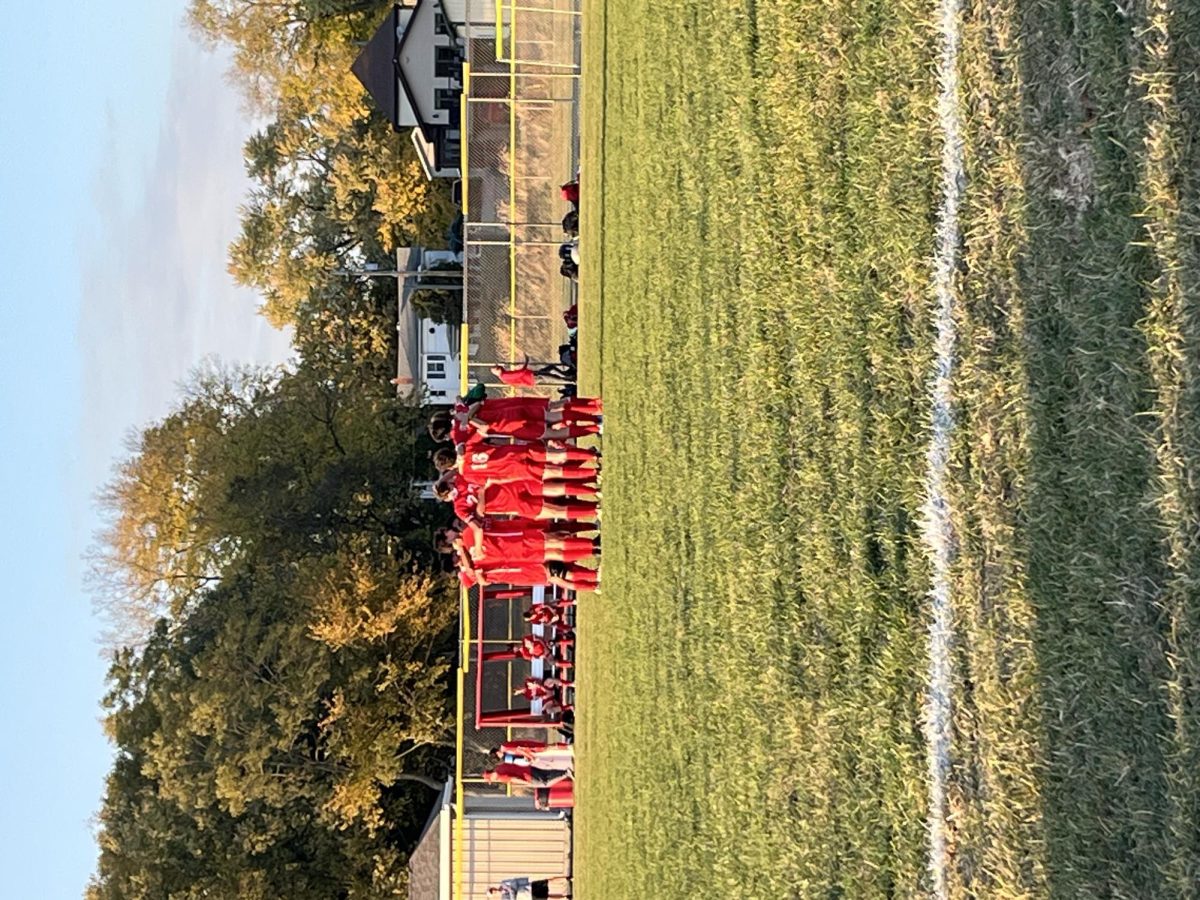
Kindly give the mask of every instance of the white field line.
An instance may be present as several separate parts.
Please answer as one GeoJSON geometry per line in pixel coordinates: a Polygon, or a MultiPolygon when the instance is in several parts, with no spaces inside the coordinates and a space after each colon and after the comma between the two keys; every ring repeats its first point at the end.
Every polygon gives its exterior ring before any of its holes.
{"type": "Polygon", "coordinates": [[[952,382],[957,334],[953,315],[955,274],[958,267],[960,241],[959,206],[965,183],[957,65],[960,42],[960,0],[941,0],[939,23],[942,41],[937,109],[943,140],[941,171],[942,202],[937,223],[934,272],[936,338],[934,367],[931,379],[932,423],[930,444],[927,453],[926,494],[922,534],[932,564],[931,613],[929,628],[929,679],[924,712],[929,774],[929,868],[933,898],[944,900],[948,897],[946,820],[947,786],[951,762],[951,670],[950,649],[953,637],[950,582],[950,571],[956,545],[946,488],[951,439],[955,423],[952,405],[952,382]]]}

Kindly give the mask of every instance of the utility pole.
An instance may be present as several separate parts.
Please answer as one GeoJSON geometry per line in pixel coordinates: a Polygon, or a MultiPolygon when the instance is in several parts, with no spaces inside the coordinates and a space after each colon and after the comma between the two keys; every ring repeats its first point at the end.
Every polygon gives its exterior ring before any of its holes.
{"type": "Polygon", "coordinates": [[[403,279],[413,275],[430,274],[436,272],[439,277],[452,278],[462,278],[463,274],[461,268],[457,271],[441,270],[403,269],[400,257],[403,248],[397,248],[395,269],[381,269],[377,263],[366,263],[363,269],[351,270],[338,268],[331,270],[331,274],[352,277],[395,277],[403,279]]]}
{"type": "MultiPolygon", "coordinates": [[[[439,281],[457,281],[457,284],[433,284],[419,285],[418,289],[427,289],[462,294],[464,290],[464,272],[461,263],[457,270],[453,269],[405,268],[406,261],[401,254],[411,255],[411,248],[396,248],[394,268],[388,269],[380,268],[378,263],[367,263],[360,269],[337,268],[329,270],[332,275],[359,278],[393,278],[397,280],[398,303],[396,328],[398,344],[398,374],[391,381],[398,395],[405,396],[413,393],[418,387],[412,376],[407,374],[399,359],[411,359],[420,338],[410,325],[406,325],[406,312],[412,292],[406,292],[406,282],[409,277],[426,275],[439,281]]],[[[451,345],[458,344],[455,339],[451,345]]]]}

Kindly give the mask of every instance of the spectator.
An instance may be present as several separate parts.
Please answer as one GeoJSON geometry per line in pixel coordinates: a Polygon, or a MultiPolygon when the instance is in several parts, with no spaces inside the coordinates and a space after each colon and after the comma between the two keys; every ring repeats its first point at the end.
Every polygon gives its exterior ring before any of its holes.
{"type": "Polygon", "coordinates": [[[526,877],[512,878],[501,881],[499,886],[488,888],[488,896],[504,900],[552,900],[570,898],[570,879],[565,876],[558,876],[554,878],[533,880],[526,877]],[[551,893],[551,882],[561,883],[564,893],[551,893]]]}

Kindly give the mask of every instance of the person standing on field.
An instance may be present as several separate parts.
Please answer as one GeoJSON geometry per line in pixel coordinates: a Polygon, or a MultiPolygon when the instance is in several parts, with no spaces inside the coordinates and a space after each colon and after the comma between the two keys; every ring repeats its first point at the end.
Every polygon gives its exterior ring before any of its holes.
{"type": "Polygon", "coordinates": [[[497,886],[488,888],[488,897],[500,900],[564,900],[571,897],[570,888],[570,879],[566,876],[558,876],[553,878],[533,880],[523,877],[505,879],[497,886]],[[551,893],[555,886],[551,883],[561,884],[562,893],[551,893]]]}
{"type": "MultiPolygon", "coordinates": [[[[595,482],[597,474],[595,467],[600,455],[589,448],[568,447],[553,449],[537,444],[499,444],[473,443],[465,446],[460,454],[447,447],[438,448],[431,459],[439,472],[446,473],[455,470],[470,484],[525,482],[549,483],[561,481],[595,482]]],[[[543,493],[552,496],[594,496],[594,491],[588,491],[583,488],[558,491],[545,487],[543,493]]]]}

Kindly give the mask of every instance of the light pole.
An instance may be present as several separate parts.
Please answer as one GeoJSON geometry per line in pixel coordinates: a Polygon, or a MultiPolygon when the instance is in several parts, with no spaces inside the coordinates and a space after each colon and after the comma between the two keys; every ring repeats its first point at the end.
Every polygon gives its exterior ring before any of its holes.
{"type": "Polygon", "coordinates": [[[395,269],[380,269],[377,263],[366,263],[362,269],[354,270],[339,268],[330,270],[331,274],[350,277],[381,278],[396,278],[398,295],[397,324],[397,376],[391,380],[398,395],[412,394],[417,387],[410,365],[406,371],[400,360],[411,361],[418,339],[416,332],[412,330],[412,323],[406,324],[405,312],[410,296],[406,295],[405,282],[409,276],[432,275],[441,280],[458,280],[459,284],[446,284],[426,285],[427,288],[462,294],[464,290],[462,279],[464,274],[461,264],[457,270],[443,270],[422,268],[406,269],[401,253],[412,253],[408,248],[397,248],[395,252],[395,269]]]}
{"type": "MultiPolygon", "coordinates": [[[[331,274],[352,277],[395,277],[401,280],[412,275],[430,274],[431,270],[423,269],[407,269],[401,268],[400,254],[405,248],[396,248],[396,269],[380,269],[378,263],[366,263],[362,269],[354,270],[336,268],[331,270],[331,274]]],[[[461,268],[456,271],[449,270],[443,271],[437,270],[439,277],[456,278],[462,278],[463,274],[461,268]]]]}

